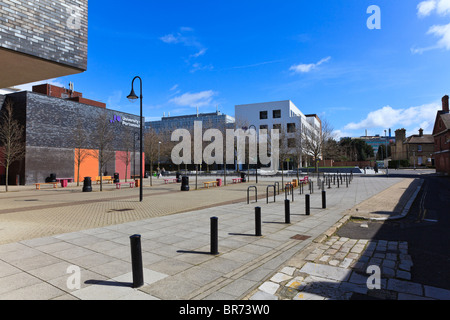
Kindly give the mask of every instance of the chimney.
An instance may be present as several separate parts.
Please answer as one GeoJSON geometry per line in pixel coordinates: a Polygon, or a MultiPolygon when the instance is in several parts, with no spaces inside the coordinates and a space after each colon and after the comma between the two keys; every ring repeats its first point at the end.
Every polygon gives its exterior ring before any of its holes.
{"type": "Polygon", "coordinates": [[[423,137],[423,133],[424,131],[425,130],[421,129],[419,131],[419,137],[423,137]]]}
{"type": "Polygon", "coordinates": [[[442,105],[443,111],[448,113],[449,111],[449,97],[450,96],[446,95],[442,98],[442,105]]]}

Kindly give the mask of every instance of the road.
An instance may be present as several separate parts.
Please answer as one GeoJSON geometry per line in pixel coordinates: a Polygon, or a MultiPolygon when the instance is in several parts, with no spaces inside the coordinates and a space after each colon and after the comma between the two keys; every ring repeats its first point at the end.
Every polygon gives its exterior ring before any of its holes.
{"type": "Polygon", "coordinates": [[[409,253],[413,260],[414,266],[411,273],[412,281],[445,289],[450,289],[450,233],[450,177],[440,177],[427,171],[417,170],[391,170],[390,177],[411,177],[423,179],[424,184],[409,213],[406,217],[400,220],[381,222],[368,222],[368,228],[361,228],[361,221],[352,221],[339,230],[338,235],[356,239],[367,239],[407,241],[409,245],[409,253]]]}

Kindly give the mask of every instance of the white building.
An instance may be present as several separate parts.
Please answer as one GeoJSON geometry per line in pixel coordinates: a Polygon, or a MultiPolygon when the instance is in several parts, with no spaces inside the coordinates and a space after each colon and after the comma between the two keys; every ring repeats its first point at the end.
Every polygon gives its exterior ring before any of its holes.
{"type": "MultiPolygon", "coordinates": [[[[298,129],[315,131],[317,135],[322,130],[321,121],[316,114],[307,115],[303,114],[290,100],[239,105],[235,105],[235,112],[236,126],[249,127],[254,126],[258,129],[265,129],[269,131],[272,129],[278,129],[286,134],[287,144],[290,148],[290,146],[298,145],[301,135],[298,129]]],[[[296,162],[292,157],[284,160],[284,168],[297,168],[296,162]]],[[[300,167],[312,165],[310,157],[300,156],[300,167]]]]}

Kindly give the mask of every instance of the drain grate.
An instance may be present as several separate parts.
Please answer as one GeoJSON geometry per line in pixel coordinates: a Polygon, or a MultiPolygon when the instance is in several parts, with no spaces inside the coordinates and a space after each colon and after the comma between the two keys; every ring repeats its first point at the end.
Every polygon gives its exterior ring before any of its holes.
{"type": "Polygon", "coordinates": [[[312,237],[304,235],[297,234],[299,235],[296,235],[292,237],[291,238],[291,239],[296,240],[303,241],[308,239],[312,237]]]}

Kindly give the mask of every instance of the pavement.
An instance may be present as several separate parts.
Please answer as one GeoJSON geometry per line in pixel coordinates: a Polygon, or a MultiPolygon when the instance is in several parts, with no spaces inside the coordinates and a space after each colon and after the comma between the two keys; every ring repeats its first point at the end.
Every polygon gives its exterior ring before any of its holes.
{"type": "Polygon", "coordinates": [[[352,239],[337,236],[336,231],[347,222],[356,210],[377,215],[382,211],[385,219],[403,214],[415,195],[418,187],[416,179],[390,178],[383,176],[355,176],[347,188],[345,184],[326,186],[327,208],[323,210],[321,192],[316,189],[311,195],[311,216],[305,216],[305,195],[294,189],[294,201],[290,202],[291,222],[285,224],[284,207],[285,193],[277,194],[275,203],[272,194],[266,204],[266,189],[276,180],[269,178],[259,180],[257,204],[251,192],[251,203],[247,204],[247,187],[256,183],[229,185],[225,187],[179,192],[179,185],[165,185],[159,181],[152,187],[146,187],[144,201],[139,203],[137,189],[116,190],[109,185],[104,192],[80,193],[80,188],[34,190],[22,189],[8,194],[0,193],[2,204],[0,211],[0,300],[279,300],[340,299],[374,298],[387,299],[450,299],[449,290],[412,282],[407,273],[415,266],[408,253],[408,244],[404,242],[352,239]],[[134,289],[133,282],[130,249],[130,235],[141,234],[144,286],[134,289]],[[210,217],[218,217],[218,255],[210,254],[210,217]],[[256,237],[254,212],[257,205],[262,209],[262,236],[256,237]],[[361,209],[370,204],[376,205],[371,210],[361,209]]]}

